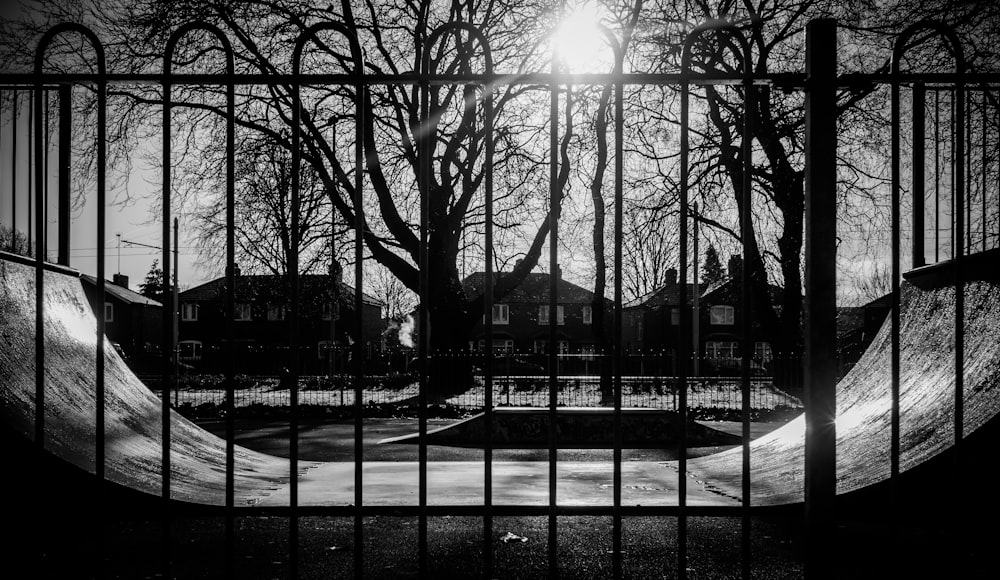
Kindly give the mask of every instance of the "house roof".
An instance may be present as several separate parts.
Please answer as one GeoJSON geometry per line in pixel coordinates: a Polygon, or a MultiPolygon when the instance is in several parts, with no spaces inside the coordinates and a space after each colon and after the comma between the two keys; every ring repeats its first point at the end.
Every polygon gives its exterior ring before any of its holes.
{"type": "MultiPolygon", "coordinates": [[[[649,292],[624,304],[622,308],[633,308],[637,307],[656,308],[665,305],[675,305],[679,304],[680,284],[669,284],[649,292]]],[[[693,297],[694,289],[693,284],[687,283],[687,298],[689,303],[693,297]]]]}
{"type": "MultiPolygon", "coordinates": [[[[739,284],[739,280],[731,276],[727,276],[716,282],[703,290],[700,298],[707,299],[713,294],[729,286],[739,284]]],[[[768,288],[771,294],[770,298],[773,303],[779,300],[784,288],[769,283],[768,288]]]]}
{"type": "MultiPolygon", "coordinates": [[[[624,304],[622,308],[632,308],[641,307],[653,309],[663,306],[679,304],[680,284],[675,283],[666,285],[645,294],[624,304]]],[[[735,282],[734,278],[728,276],[708,285],[699,284],[699,299],[704,299],[735,282]]],[[[692,302],[695,292],[695,285],[691,283],[686,283],[688,304],[692,302]]],[[[782,289],[774,285],[769,285],[773,301],[780,295],[782,289]]]]}
{"type": "MultiPolygon", "coordinates": [[[[160,302],[151,299],[141,294],[115,284],[110,281],[106,281],[105,288],[105,294],[127,303],[158,307],[162,306],[160,302]]],[[[96,277],[88,275],[81,275],[82,280],[96,288],[98,281],[96,277]]]]}
{"type": "MultiPolygon", "coordinates": [[[[237,300],[253,300],[262,299],[280,301],[286,294],[282,276],[274,275],[241,275],[236,277],[235,295],[237,300]]],[[[179,299],[187,301],[212,301],[224,296],[226,289],[226,277],[220,277],[179,293],[179,299]]],[[[301,296],[320,296],[331,293],[333,286],[333,278],[329,275],[300,275],[299,280],[301,296]]],[[[349,304],[353,303],[355,289],[341,282],[340,300],[349,304]]],[[[384,302],[362,292],[362,299],[365,304],[384,308],[384,302]]]]}
{"type": "MultiPolygon", "coordinates": [[[[521,283],[501,300],[506,303],[527,302],[543,302],[548,300],[549,296],[550,275],[546,273],[529,273],[521,283]]],[[[583,303],[588,304],[594,301],[594,293],[577,285],[560,278],[557,282],[557,303],[583,303]]],[[[485,272],[476,272],[463,279],[463,287],[467,297],[471,298],[483,291],[485,286],[485,272]]],[[[510,275],[504,272],[496,274],[500,276],[510,275]]]]}

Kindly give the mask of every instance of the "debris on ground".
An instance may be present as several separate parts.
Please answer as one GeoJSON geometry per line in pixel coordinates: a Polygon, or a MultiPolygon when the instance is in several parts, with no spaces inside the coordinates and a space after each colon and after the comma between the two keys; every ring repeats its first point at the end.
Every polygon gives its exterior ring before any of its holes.
{"type": "Polygon", "coordinates": [[[519,536],[508,531],[504,536],[501,537],[501,541],[505,543],[515,542],[519,542],[523,543],[528,541],[528,537],[519,536]]]}

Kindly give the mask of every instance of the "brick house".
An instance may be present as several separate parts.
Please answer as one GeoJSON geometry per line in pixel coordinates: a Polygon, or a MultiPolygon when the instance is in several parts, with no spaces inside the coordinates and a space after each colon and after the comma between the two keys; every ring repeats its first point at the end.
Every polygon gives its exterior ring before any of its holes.
{"type": "Polygon", "coordinates": [[[131,365],[143,365],[158,350],[162,340],[162,305],[158,302],[129,289],[129,277],[119,274],[115,274],[112,281],[105,282],[105,296],[103,304],[97,304],[97,278],[87,275],[81,276],[84,291],[96,316],[103,317],[105,325],[105,335],[131,365]]]}
{"type": "MultiPolygon", "coordinates": [[[[681,316],[688,317],[688,328],[692,329],[688,352],[698,357],[688,369],[696,374],[732,374],[739,373],[743,318],[741,278],[742,262],[737,255],[730,259],[727,275],[709,286],[687,283],[687,304],[680,306],[680,287],[675,269],[668,270],[666,285],[624,305],[623,333],[626,351],[634,356],[655,357],[662,360],[662,372],[672,373],[676,371],[681,316]],[[698,295],[698,345],[694,347],[694,327],[690,318],[696,291],[698,295]]],[[[761,337],[762,330],[755,320],[752,327],[755,336],[752,366],[755,372],[767,372],[773,357],[770,343],[761,337]]],[[[782,288],[770,285],[770,302],[775,305],[780,299],[782,288]]]]}
{"type": "MultiPolygon", "coordinates": [[[[277,373],[289,364],[290,312],[287,285],[282,275],[241,275],[237,272],[235,294],[234,342],[241,372],[277,373]]],[[[300,372],[310,374],[327,374],[342,369],[349,356],[346,346],[360,339],[354,314],[354,288],[335,280],[332,275],[301,275],[300,279],[298,344],[300,351],[300,372]]],[[[225,359],[222,355],[226,329],[225,320],[226,278],[221,277],[179,293],[179,310],[178,337],[179,359],[200,371],[216,372],[224,368],[225,359]]],[[[386,322],[383,318],[383,302],[363,294],[363,327],[360,335],[369,358],[381,350],[382,335],[386,322]]]]}
{"type": "MultiPolygon", "coordinates": [[[[549,293],[550,275],[546,273],[529,273],[519,286],[514,289],[506,296],[497,300],[493,308],[493,332],[492,343],[497,350],[538,356],[531,357],[543,359],[542,355],[548,353],[551,329],[554,322],[556,329],[558,352],[563,355],[575,354],[592,355],[598,348],[599,341],[594,329],[593,292],[565,280],[557,272],[557,310],[553,321],[550,316],[549,293]]],[[[486,276],[482,271],[467,276],[462,284],[470,298],[482,293],[486,276]]],[[[487,346],[483,323],[478,323],[473,329],[469,344],[471,350],[482,350],[487,346]]],[[[610,333],[612,304],[608,303],[604,326],[610,333]]]]}

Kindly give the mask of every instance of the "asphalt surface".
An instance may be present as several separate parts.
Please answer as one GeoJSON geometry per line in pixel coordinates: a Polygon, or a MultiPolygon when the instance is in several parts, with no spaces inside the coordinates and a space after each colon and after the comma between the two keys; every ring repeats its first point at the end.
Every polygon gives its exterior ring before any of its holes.
{"type": "MultiPolygon", "coordinates": [[[[298,428],[299,458],[306,461],[337,462],[354,462],[354,420],[302,420],[298,428]]],[[[415,443],[379,443],[383,440],[417,433],[419,428],[416,418],[366,418],[363,423],[362,438],[363,460],[367,462],[401,462],[418,461],[419,446],[415,443]]],[[[280,457],[289,457],[290,424],[288,420],[239,418],[235,423],[235,440],[237,444],[259,452],[280,457]]],[[[483,449],[437,445],[428,445],[428,461],[484,461],[483,449]]],[[[493,449],[493,461],[548,461],[548,448],[535,449],[493,449]]],[[[677,458],[677,450],[673,448],[661,449],[622,449],[623,461],[669,461],[677,458]]],[[[609,449],[559,449],[558,456],[559,461],[611,461],[614,453],[609,449]]],[[[226,421],[217,419],[198,419],[195,424],[223,438],[226,433],[226,421]]],[[[737,422],[714,421],[701,423],[732,434],[741,434],[742,424],[737,422]]],[[[779,427],[784,423],[751,423],[751,437],[756,438],[779,427]]],[[[427,419],[428,431],[456,423],[457,419],[427,419]]],[[[710,447],[689,450],[689,457],[717,452],[729,447],[710,447]]]]}

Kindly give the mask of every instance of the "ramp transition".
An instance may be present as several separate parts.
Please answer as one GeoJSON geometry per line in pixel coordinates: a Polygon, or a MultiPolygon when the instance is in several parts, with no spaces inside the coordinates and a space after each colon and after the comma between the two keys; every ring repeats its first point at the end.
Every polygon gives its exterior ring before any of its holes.
{"type": "MultiPolygon", "coordinates": [[[[45,382],[45,449],[80,469],[95,472],[95,390],[96,322],[76,274],[53,268],[44,274],[45,382]]],[[[909,470],[945,452],[953,442],[954,386],[954,287],[925,287],[905,283],[901,300],[901,471],[909,470]]],[[[889,478],[890,338],[886,324],[857,365],[838,385],[838,492],[847,493],[889,478]]],[[[106,475],[111,481],[147,494],[159,495],[161,482],[161,401],[134,376],[110,345],[105,343],[106,387],[106,475]]],[[[31,262],[0,252],[0,412],[7,427],[30,440],[34,433],[35,361],[35,269],[31,262]]],[[[970,280],[965,286],[964,434],[970,434],[990,422],[1000,406],[1000,285],[994,280],[970,280]]],[[[225,442],[176,414],[171,414],[171,497],[179,501],[223,506],[225,499],[225,442]]],[[[753,505],[789,504],[802,501],[804,420],[801,416],[787,425],[751,442],[752,498],[753,505]]],[[[288,495],[290,461],[236,446],[235,459],[236,506],[282,503],[288,495]]],[[[723,504],[739,496],[742,450],[738,448],[688,461],[689,474],[723,504]]],[[[301,461],[299,503],[316,505],[332,501],[331,489],[353,490],[353,481],[333,465],[301,461]],[[321,488],[325,491],[311,498],[308,490],[321,488]]],[[[365,464],[366,477],[378,478],[381,470],[388,479],[416,475],[417,464],[384,464],[365,464]]],[[[666,490],[676,481],[676,464],[660,464],[664,485],[649,480],[642,487],[666,490]]],[[[547,464],[539,461],[538,472],[544,475],[547,464]]],[[[387,498],[371,497],[377,504],[387,498]]]]}

